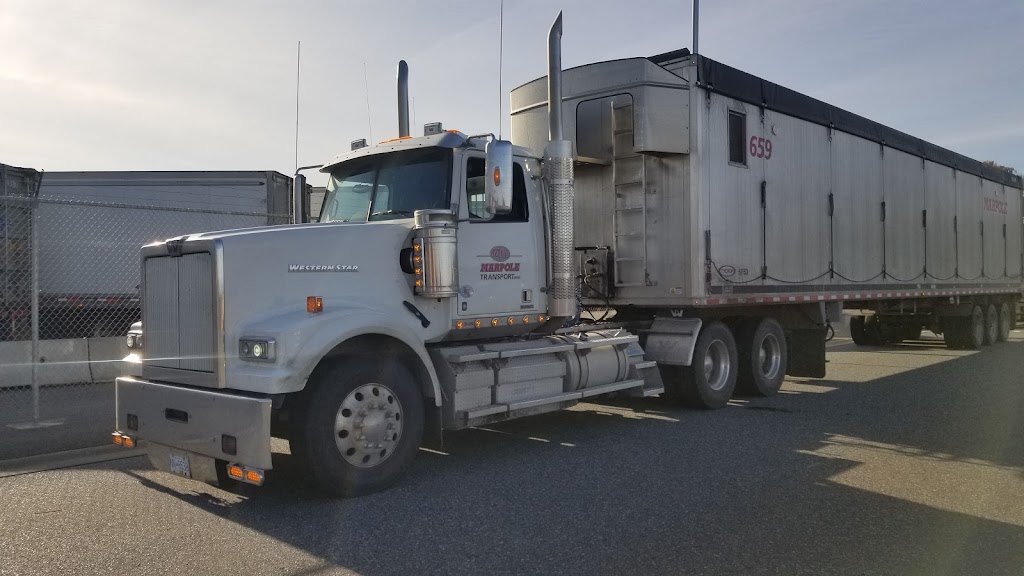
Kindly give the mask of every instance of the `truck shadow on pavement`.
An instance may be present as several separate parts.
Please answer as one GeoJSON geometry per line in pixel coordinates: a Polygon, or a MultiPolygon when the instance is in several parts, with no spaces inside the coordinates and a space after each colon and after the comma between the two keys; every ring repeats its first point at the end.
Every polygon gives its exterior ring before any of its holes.
{"type": "Polygon", "coordinates": [[[240,498],[211,487],[186,493],[163,483],[158,474],[131,472],[144,484],[315,556],[323,561],[294,574],[314,574],[344,568],[364,574],[606,573],[807,574],[1017,574],[1024,565],[1024,342],[1017,340],[974,354],[928,359],[929,365],[874,378],[852,377],[913,354],[936,355],[942,348],[925,344],[857,352],[830,349],[830,379],[788,382],[778,397],[737,400],[721,411],[703,412],[671,407],[659,400],[613,399],[557,413],[447,435],[443,452],[421,452],[409,474],[393,489],[357,499],[332,501],[309,492],[287,453],[277,454],[267,485],[240,498]]]}

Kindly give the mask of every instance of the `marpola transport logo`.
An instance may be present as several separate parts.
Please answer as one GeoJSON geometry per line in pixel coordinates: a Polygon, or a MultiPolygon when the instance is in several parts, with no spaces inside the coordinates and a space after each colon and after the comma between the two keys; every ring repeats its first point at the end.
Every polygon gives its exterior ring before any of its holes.
{"type": "MultiPolygon", "coordinates": [[[[485,258],[489,257],[494,262],[485,262],[481,263],[480,274],[480,280],[516,280],[520,279],[520,262],[507,262],[513,256],[507,247],[499,245],[492,247],[487,256],[481,256],[481,258],[485,258]]],[[[515,256],[517,259],[521,256],[515,256]]]]}

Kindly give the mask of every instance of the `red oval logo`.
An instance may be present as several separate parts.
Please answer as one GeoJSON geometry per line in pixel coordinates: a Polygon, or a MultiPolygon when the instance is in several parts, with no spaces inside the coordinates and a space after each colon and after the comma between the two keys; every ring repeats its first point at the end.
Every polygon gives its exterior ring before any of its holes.
{"type": "Polygon", "coordinates": [[[510,251],[507,247],[503,246],[494,246],[490,251],[490,256],[494,261],[499,262],[504,262],[508,260],[511,256],[510,251]]]}

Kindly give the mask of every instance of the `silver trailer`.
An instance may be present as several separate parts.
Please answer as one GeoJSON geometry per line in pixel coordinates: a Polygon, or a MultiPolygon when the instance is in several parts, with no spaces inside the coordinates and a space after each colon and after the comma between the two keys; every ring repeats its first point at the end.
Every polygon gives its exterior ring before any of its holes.
{"type": "Polygon", "coordinates": [[[289,223],[291,178],[272,171],[195,171],[187,172],[103,171],[99,172],[46,172],[42,178],[38,211],[39,241],[38,258],[42,337],[61,338],[122,335],[139,316],[139,246],[166,237],[210,229],[246,228],[289,223]]]}
{"type": "Polygon", "coordinates": [[[548,76],[512,91],[513,142],[426,125],[422,138],[409,134],[407,65],[399,64],[399,137],[370,147],[358,141],[320,169],[330,177],[318,223],[198,234],[152,243],[142,248],[143,330],[140,374],[117,379],[117,444],[149,443],[149,459],[159,469],[199,480],[261,484],[271,466],[271,436],[285,437],[304,476],[332,494],[353,495],[380,489],[401,477],[422,444],[437,445],[443,432],[561,409],[606,394],[665,397],[699,408],[719,408],[737,392],[766,396],[777,393],[786,374],[824,377],[826,333],[847,307],[865,311],[851,322],[855,341],[878,344],[916,337],[923,326],[944,334],[952,347],[979,347],[1008,337],[1011,305],[1020,297],[1021,180],[686,51],[560,70],[561,15],[548,35],[548,76]]]}
{"type": "MultiPolygon", "coordinates": [[[[589,64],[563,72],[563,115],[577,155],[577,248],[587,305],[642,308],[707,319],[776,313],[780,306],[812,302],[872,311],[865,336],[855,319],[855,338],[864,343],[892,342],[925,326],[941,333],[943,316],[974,312],[975,306],[1008,322],[1021,290],[1022,248],[1021,178],[682,49],[652,57],[589,64]]],[[[537,150],[543,147],[546,128],[545,77],[511,91],[513,141],[537,150]]]]}

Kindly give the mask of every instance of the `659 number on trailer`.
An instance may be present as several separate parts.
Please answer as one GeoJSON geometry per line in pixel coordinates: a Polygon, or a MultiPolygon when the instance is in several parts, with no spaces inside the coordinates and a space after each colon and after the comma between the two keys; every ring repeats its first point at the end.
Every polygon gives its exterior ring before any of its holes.
{"type": "Polygon", "coordinates": [[[772,156],[772,140],[761,137],[753,136],[750,139],[749,148],[750,156],[758,158],[762,158],[766,160],[770,160],[772,156]]]}

